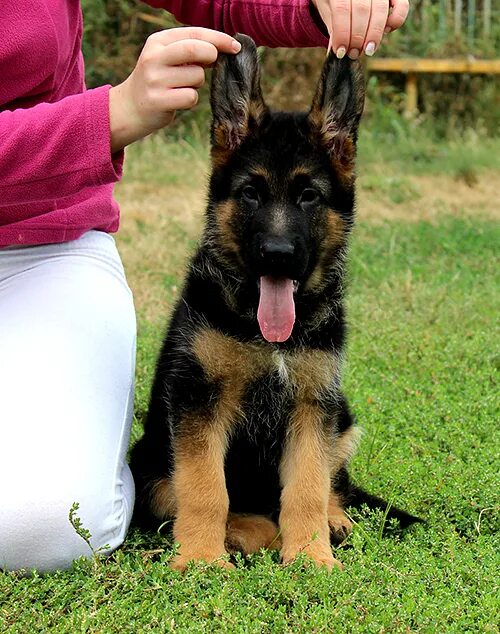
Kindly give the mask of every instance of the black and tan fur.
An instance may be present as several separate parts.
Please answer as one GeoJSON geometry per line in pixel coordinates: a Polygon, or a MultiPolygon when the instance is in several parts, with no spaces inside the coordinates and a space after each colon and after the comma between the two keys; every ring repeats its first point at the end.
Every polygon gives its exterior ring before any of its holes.
{"type": "MultiPolygon", "coordinates": [[[[251,39],[239,36],[244,48],[238,56],[221,56],[214,70],[212,85],[212,166],[206,224],[198,251],[190,263],[188,276],[160,354],[144,436],[132,452],[132,467],[137,487],[137,518],[148,523],[174,518],[174,538],[181,546],[172,566],[182,570],[191,559],[230,565],[224,555],[234,549],[249,553],[264,547],[279,547],[283,562],[289,562],[302,552],[321,565],[339,565],[332,555],[330,539],[341,539],[352,529],[343,506],[365,502],[385,509],[385,503],[351,485],[345,468],[356,447],[357,432],[340,387],[345,338],[343,280],[347,243],[354,216],[354,166],[358,124],[363,110],[364,82],[358,62],[327,57],[310,113],[272,113],[262,98],[256,49],[251,39]],[[284,343],[268,343],[260,332],[256,316],[259,299],[259,280],[262,275],[284,276],[296,281],[295,303],[296,319],[291,336],[284,343]]],[[[394,508],[390,513],[406,524],[416,519],[394,508]]]]}

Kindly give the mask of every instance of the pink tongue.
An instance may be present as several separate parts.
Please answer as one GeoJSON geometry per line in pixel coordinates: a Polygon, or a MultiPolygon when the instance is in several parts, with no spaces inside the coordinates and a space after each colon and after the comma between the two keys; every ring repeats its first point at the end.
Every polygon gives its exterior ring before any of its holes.
{"type": "Polygon", "coordinates": [[[295,308],[293,296],[293,280],[285,278],[275,278],[268,276],[263,276],[260,280],[260,299],[257,316],[262,335],[268,342],[285,342],[290,336],[294,325],[295,317],[295,308]]]}

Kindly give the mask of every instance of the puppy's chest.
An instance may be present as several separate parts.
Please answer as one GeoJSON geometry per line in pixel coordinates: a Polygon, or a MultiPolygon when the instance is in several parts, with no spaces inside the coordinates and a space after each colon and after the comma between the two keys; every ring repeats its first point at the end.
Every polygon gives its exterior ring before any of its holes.
{"type": "Polygon", "coordinates": [[[339,366],[336,354],[332,351],[304,349],[293,351],[280,351],[266,343],[251,342],[243,343],[209,328],[198,331],[193,341],[192,350],[198,362],[202,367],[207,378],[221,385],[221,399],[225,394],[238,401],[245,411],[273,409],[303,402],[317,402],[336,391],[339,383],[339,366]]]}

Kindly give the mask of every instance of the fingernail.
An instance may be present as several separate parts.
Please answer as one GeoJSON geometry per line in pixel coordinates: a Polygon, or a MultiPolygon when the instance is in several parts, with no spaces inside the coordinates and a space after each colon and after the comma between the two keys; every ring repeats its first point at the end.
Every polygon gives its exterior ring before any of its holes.
{"type": "Polygon", "coordinates": [[[336,55],[338,59],[342,59],[345,56],[346,52],[346,48],[342,46],[343,47],[339,47],[336,52],[336,55]]]}
{"type": "Polygon", "coordinates": [[[373,55],[375,51],[376,47],[374,42],[369,42],[366,47],[365,50],[365,54],[368,56],[373,56],[373,55]]]}
{"type": "Polygon", "coordinates": [[[239,52],[241,49],[241,44],[237,40],[233,40],[232,45],[232,47],[235,52],[239,52]]]}
{"type": "Polygon", "coordinates": [[[390,33],[392,29],[390,28],[392,27],[387,27],[384,29],[384,33],[386,34],[390,33]]]}
{"type": "Polygon", "coordinates": [[[356,60],[359,56],[359,50],[354,48],[355,49],[350,49],[348,55],[351,60],[356,60]]]}

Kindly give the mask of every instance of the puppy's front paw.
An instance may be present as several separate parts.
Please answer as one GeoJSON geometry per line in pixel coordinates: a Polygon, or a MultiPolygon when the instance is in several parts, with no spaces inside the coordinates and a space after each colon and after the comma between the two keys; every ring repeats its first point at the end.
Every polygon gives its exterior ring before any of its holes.
{"type": "Polygon", "coordinates": [[[216,555],[200,554],[202,555],[194,554],[185,555],[181,554],[177,554],[171,561],[169,567],[180,572],[184,572],[189,563],[193,561],[197,563],[203,562],[223,568],[228,569],[233,569],[236,567],[226,559],[230,556],[225,552],[216,555]]]}
{"type": "Polygon", "coordinates": [[[293,561],[301,554],[306,555],[318,568],[325,567],[330,571],[334,568],[337,568],[343,571],[344,568],[342,563],[333,557],[330,546],[315,544],[313,542],[303,547],[290,547],[281,551],[281,558],[284,565],[290,564],[293,561]]]}

